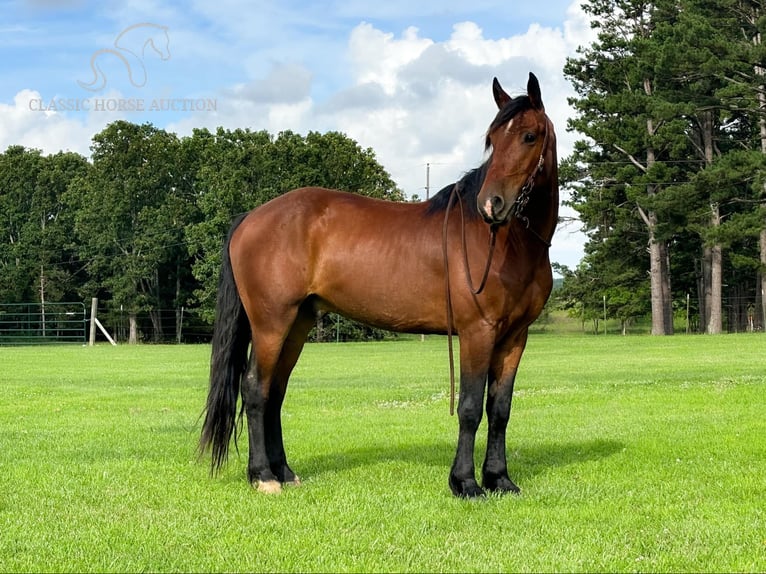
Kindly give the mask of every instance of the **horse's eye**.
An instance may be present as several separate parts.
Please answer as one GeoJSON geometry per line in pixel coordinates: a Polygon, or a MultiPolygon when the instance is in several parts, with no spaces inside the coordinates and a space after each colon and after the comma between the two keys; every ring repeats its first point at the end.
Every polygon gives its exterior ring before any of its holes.
{"type": "Polygon", "coordinates": [[[523,139],[524,143],[529,144],[534,143],[536,140],[536,136],[535,134],[531,132],[527,132],[526,134],[525,132],[523,139]]]}

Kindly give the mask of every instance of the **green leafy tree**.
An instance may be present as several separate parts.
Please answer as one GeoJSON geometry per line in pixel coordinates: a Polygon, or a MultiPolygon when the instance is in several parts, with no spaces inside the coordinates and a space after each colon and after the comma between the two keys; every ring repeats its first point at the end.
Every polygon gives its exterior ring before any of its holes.
{"type": "Polygon", "coordinates": [[[41,152],[34,150],[27,150],[21,146],[10,146],[0,157],[0,246],[0,301],[11,303],[34,300],[34,279],[39,271],[36,261],[31,257],[33,249],[30,241],[29,224],[32,212],[32,197],[36,188],[42,162],[41,152]]]}
{"type": "Polygon", "coordinates": [[[150,313],[154,339],[159,339],[164,332],[160,313],[162,268],[170,262],[172,247],[182,244],[185,215],[183,200],[176,193],[178,179],[176,162],[179,143],[176,136],[147,124],[138,125],[118,120],[93,137],[92,154],[93,167],[86,176],[74,181],[68,192],[68,201],[75,211],[75,234],[80,258],[85,261],[90,279],[83,290],[90,294],[107,292],[115,308],[123,309],[127,313],[129,322],[129,341],[134,344],[138,339],[138,312],[145,311],[150,313]]]}
{"type": "Polygon", "coordinates": [[[32,212],[28,223],[39,271],[39,299],[43,308],[46,301],[75,300],[77,295],[79,262],[71,241],[74,227],[74,216],[66,207],[65,199],[67,190],[72,181],[87,174],[91,166],[84,157],[78,154],[69,152],[60,152],[53,155],[43,157],[41,167],[31,201],[32,212]]]}
{"type": "Polygon", "coordinates": [[[0,156],[0,214],[3,230],[0,245],[0,301],[7,302],[38,301],[43,309],[46,302],[59,301],[73,296],[76,284],[74,275],[76,270],[70,243],[74,221],[64,205],[64,195],[70,182],[86,173],[89,167],[86,159],[76,153],[64,152],[44,157],[39,150],[29,150],[19,146],[12,146],[0,156]]]}

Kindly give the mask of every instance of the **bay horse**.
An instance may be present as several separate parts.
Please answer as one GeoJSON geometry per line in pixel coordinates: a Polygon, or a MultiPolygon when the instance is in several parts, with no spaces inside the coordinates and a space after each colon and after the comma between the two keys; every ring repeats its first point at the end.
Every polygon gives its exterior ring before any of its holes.
{"type": "Polygon", "coordinates": [[[530,72],[526,95],[511,98],[494,78],[493,93],[498,111],[486,134],[487,161],[424,203],[394,203],[330,189],[304,188],[294,190],[260,206],[234,222],[225,243],[217,299],[208,394],[200,443],[201,453],[211,448],[213,473],[224,464],[237,423],[237,403],[241,393],[240,417],[246,415],[249,444],[248,479],[260,491],[278,493],[284,484],[299,484],[299,479],[287,463],[280,415],[290,376],[318,313],[332,311],[361,322],[399,332],[459,335],[458,442],[448,481],[453,495],[472,498],[489,491],[520,492],[507,473],[505,441],[516,372],[526,344],[529,325],[538,317],[553,287],[549,251],[558,216],[558,180],[555,132],[544,108],[538,79],[530,72]],[[474,457],[475,436],[483,414],[485,391],[488,435],[481,487],[475,478],[474,457]],[[474,286],[483,267],[487,267],[479,289],[474,286]]]}

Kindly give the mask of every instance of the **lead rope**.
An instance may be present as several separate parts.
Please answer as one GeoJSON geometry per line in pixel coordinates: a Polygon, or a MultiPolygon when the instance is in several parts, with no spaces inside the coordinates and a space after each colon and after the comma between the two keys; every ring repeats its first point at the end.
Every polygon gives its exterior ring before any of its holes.
{"type": "Polygon", "coordinates": [[[445,284],[448,348],[450,376],[450,415],[454,416],[455,390],[455,376],[453,343],[452,339],[453,331],[452,327],[453,317],[449,276],[449,264],[447,244],[449,214],[456,196],[460,207],[461,221],[461,237],[463,252],[463,261],[468,285],[472,295],[479,295],[483,290],[486,284],[496,241],[496,230],[494,226],[490,227],[489,253],[481,281],[478,288],[474,288],[471,276],[467,253],[464,214],[462,199],[458,192],[458,184],[455,184],[452,189],[445,214],[442,237],[443,255],[445,271],[445,284]]]}

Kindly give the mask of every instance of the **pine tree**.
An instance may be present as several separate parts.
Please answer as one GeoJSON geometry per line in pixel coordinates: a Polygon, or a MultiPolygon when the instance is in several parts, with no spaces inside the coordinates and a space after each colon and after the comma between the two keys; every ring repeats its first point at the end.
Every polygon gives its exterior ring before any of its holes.
{"type": "MultiPolygon", "coordinates": [[[[664,223],[674,217],[673,210],[678,207],[665,198],[665,184],[677,178],[681,170],[674,160],[684,156],[683,136],[684,128],[679,107],[665,98],[654,65],[659,49],[653,35],[658,25],[673,10],[674,2],[650,2],[639,0],[593,0],[582,5],[598,32],[598,40],[589,47],[579,49],[580,57],[569,59],[564,70],[579,96],[571,101],[578,114],[568,125],[588,137],[576,149],[572,161],[586,167],[587,175],[579,180],[580,193],[571,204],[580,212],[586,227],[594,225],[587,218],[588,204],[594,195],[614,195],[613,209],[627,211],[643,225],[643,233],[649,253],[650,292],[652,317],[652,333],[658,335],[673,334],[673,325],[668,244],[673,230],[664,223]]],[[[618,231],[601,229],[602,242],[606,234],[618,231]]]]}

